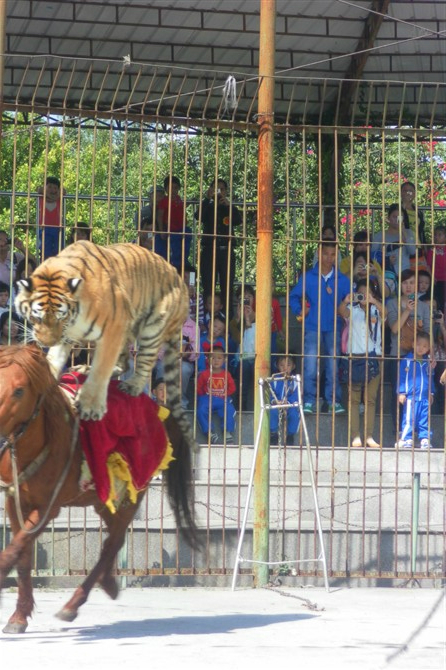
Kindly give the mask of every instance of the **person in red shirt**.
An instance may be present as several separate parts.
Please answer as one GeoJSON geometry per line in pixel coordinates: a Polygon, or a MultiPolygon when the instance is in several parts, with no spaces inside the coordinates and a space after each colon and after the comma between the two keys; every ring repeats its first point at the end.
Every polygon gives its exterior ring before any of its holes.
{"type": "Polygon", "coordinates": [[[191,244],[191,229],[186,227],[186,222],[184,204],[179,194],[181,183],[177,176],[165,177],[164,183],[164,187],[166,194],[157,205],[157,214],[156,216],[158,233],[156,234],[154,251],[167,260],[180,271],[182,267],[187,261],[191,244]]]}
{"type": "Polygon", "coordinates": [[[45,187],[38,188],[39,196],[38,201],[39,243],[42,261],[49,257],[57,255],[64,246],[64,242],[65,238],[63,228],[61,205],[61,187],[59,178],[49,176],[46,180],[45,187]]]}
{"type": "Polygon", "coordinates": [[[219,437],[215,430],[212,415],[214,411],[220,418],[222,430],[226,430],[226,444],[234,443],[233,434],[235,427],[235,410],[231,396],[236,392],[236,385],[231,375],[225,368],[225,354],[222,347],[215,347],[213,352],[209,354],[209,368],[200,373],[197,382],[197,393],[198,397],[197,408],[197,419],[201,429],[205,435],[209,434],[211,444],[215,444],[219,441],[219,437]]]}

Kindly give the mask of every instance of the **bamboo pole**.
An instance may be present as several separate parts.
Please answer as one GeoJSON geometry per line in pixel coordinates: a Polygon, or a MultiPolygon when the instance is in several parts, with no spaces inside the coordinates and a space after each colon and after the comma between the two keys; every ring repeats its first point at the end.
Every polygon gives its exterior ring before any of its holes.
{"type": "MultiPolygon", "coordinates": [[[[260,16],[259,76],[260,82],[258,108],[259,135],[258,140],[258,175],[257,262],[256,334],[255,386],[257,390],[259,378],[270,376],[271,330],[273,209],[273,154],[274,132],[274,84],[276,0],[261,0],[260,16]]],[[[262,428],[254,480],[254,513],[253,552],[254,560],[262,562],[254,565],[254,586],[264,586],[269,580],[269,569],[265,563],[269,560],[269,422],[267,418],[262,428]]],[[[260,418],[260,402],[258,393],[255,393],[255,426],[260,418]]]]}

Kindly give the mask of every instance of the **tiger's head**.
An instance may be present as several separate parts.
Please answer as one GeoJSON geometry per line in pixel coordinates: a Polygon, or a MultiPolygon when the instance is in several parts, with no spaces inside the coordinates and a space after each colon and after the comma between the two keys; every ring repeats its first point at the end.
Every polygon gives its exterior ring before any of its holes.
{"type": "Polygon", "coordinates": [[[79,312],[79,296],[83,282],[82,277],[71,277],[64,271],[52,272],[45,264],[38,267],[29,278],[22,279],[17,282],[18,293],[15,299],[15,306],[17,313],[33,325],[34,337],[41,346],[50,347],[65,340],[64,334],[67,328],[75,322],[79,312]]]}

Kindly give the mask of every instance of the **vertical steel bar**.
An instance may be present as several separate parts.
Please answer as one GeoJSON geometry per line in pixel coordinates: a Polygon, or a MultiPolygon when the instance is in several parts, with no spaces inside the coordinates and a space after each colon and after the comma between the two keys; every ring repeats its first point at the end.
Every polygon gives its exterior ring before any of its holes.
{"type": "MultiPolygon", "coordinates": [[[[260,7],[259,74],[260,84],[258,106],[259,137],[258,142],[258,224],[257,273],[256,351],[255,374],[256,389],[259,378],[268,377],[270,368],[271,330],[271,303],[273,216],[273,153],[274,131],[274,84],[276,0],[261,0],[260,7]]],[[[267,561],[269,551],[269,422],[267,420],[262,428],[255,477],[254,524],[253,547],[255,560],[267,561]]],[[[256,565],[254,572],[254,582],[257,587],[268,583],[269,572],[267,565],[256,565]]],[[[255,400],[255,423],[260,419],[260,404],[256,393],[255,400]]]]}
{"type": "Polygon", "coordinates": [[[420,490],[420,472],[413,472],[412,507],[412,526],[411,531],[412,541],[411,564],[412,579],[414,577],[416,570],[417,552],[418,534],[419,512],[420,490]]]}

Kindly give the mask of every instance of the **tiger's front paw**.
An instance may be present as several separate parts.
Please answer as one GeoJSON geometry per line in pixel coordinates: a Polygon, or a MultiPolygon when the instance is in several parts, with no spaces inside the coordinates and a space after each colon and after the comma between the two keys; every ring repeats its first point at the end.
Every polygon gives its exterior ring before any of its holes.
{"type": "Polygon", "coordinates": [[[99,393],[92,391],[90,392],[88,388],[84,385],[75,404],[76,408],[78,409],[81,420],[90,420],[97,421],[103,418],[107,410],[106,397],[99,393]]]}
{"type": "Polygon", "coordinates": [[[119,389],[128,394],[132,396],[139,396],[143,392],[145,385],[145,380],[140,378],[136,376],[132,376],[132,377],[126,380],[119,383],[119,389]]]}

